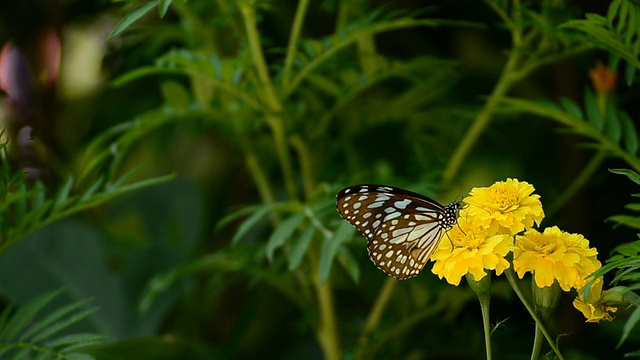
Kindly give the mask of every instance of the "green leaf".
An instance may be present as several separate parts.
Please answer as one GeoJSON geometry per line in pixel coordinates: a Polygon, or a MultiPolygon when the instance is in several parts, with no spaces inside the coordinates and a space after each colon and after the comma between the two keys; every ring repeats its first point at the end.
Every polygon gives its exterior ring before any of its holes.
{"type": "Polygon", "coordinates": [[[217,232],[225,226],[237,219],[248,215],[257,211],[266,206],[263,204],[258,204],[254,205],[248,206],[241,208],[241,209],[223,217],[222,219],[217,222],[214,228],[214,232],[217,232]]]}
{"type": "Polygon", "coordinates": [[[231,241],[232,244],[234,244],[244,237],[245,234],[250,230],[266,216],[271,210],[271,206],[263,206],[258,210],[251,216],[244,221],[239,227],[231,241]]]}
{"type": "Polygon", "coordinates": [[[54,201],[54,212],[56,207],[57,208],[62,207],[64,202],[66,202],[69,196],[71,189],[73,185],[73,179],[70,175],[66,180],[65,182],[59,190],[54,201]]]}
{"type": "Polygon", "coordinates": [[[613,23],[614,18],[617,16],[618,10],[622,1],[627,1],[625,0],[614,0],[610,5],[608,10],[607,13],[607,19],[609,23],[613,23]]]}
{"type": "Polygon", "coordinates": [[[158,8],[160,18],[164,18],[173,0],[160,0],[158,8]]]}
{"type": "Polygon", "coordinates": [[[632,170],[628,169],[609,169],[610,172],[616,174],[625,175],[631,180],[637,184],[640,185],[640,174],[632,170]]]}
{"type": "Polygon", "coordinates": [[[625,208],[635,211],[640,211],[640,204],[638,203],[631,203],[633,204],[629,204],[625,205],[625,208]]]}
{"type": "Polygon", "coordinates": [[[585,97],[584,99],[588,122],[596,128],[602,130],[603,126],[603,122],[602,115],[599,108],[597,100],[593,92],[590,88],[585,88],[585,97]]]}
{"type": "Polygon", "coordinates": [[[39,208],[45,203],[46,197],[46,190],[44,184],[39,180],[35,182],[34,191],[34,196],[32,208],[33,210],[37,210],[39,208]]]}
{"type": "Polygon", "coordinates": [[[266,254],[267,258],[271,263],[273,260],[273,255],[276,249],[283,245],[291,236],[301,223],[305,220],[306,216],[303,212],[299,212],[288,218],[281,223],[275,230],[270,237],[267,243],[266,248],[266,254]]]}
{"type": "Polygon", "coordinates": [[[118,36],[130,26],[142,17],[155,8],[159,4],[160,0],[153,0],[135,9],[128,14],[123,18],[120,21],[109,36],[108,39],[111,40],[118,36]]]}
{"type": "Polygon", "coordinates": [[[580,108],[577,104],[568,98],[564,97],[563,97],[559,100],[561,104],[565,109],[565,110],[573,116],[579,119],[584,119],[584,116],[581,109],[580,108]]]}
{"type": "Polygon", "coordinates": [[[34,341],[38,341],[50,335],[52,333],[48,333],[49,329],[59,326],[54,323],[61,319],[67,320],[68,317],[86,304],[86,301],[80,301],[60,308],[49,314],[43,319],[33,326],[20,337],[25,340],[30,339],[34,341]]]}
{"type": "Polygon", "coordinates": [[[626,62],[624,66],[624,76],[625,82],[628,87],[631,87],[634,83],[637,69],[631,64],[627,62],[626,62]]]}
{"type": "Polygon", "coordinates": [[[345,241],[353,236],[354,229],[348,222],[341,222],[333,237],[329,239],[325,237],[321,248],[319,268],[319,272],[320,278],[323,283],[327,280],[330,274],[331,267],[338,250],[345,241]]]}
{"type": "Polygon", "coordinates": [[[624,136],[623,141],[625,147],[628,152],[633,155],[637,154],[638,148],[638,135],[632,120],[626,112],[620,112],[619,114],[623,131],[624,136]]]}
{"type": "Polygon", "coordinates": [[[93,360],[97,359],[95,357],[88,354],[80,353],[68,353],[70,354],[65,354],[65,360],[93,360]]]}
{"type": "Polygon", "coordinates": [[[343,246],[339,250],[339,255],[341,262],[347,273],[355,283],[359,283],[360,268],[357,262],[347,247],[343,246]]]}
{"type": "Polygon", "coordinates": [[[640,320],[640,307],[636,307],[623,326],[622,335],[618,344],[617,347],[619,347],[623,344],[630,334],[633,329],[640,320]]]}
{"type": "Polygon", "coordinates": [[[608,218],[607,217],[607,221],[612,221],[617,223],[623,225],[636,229],[640,229],[640,217],[629,216],[627,215],[615,215],[608,218]]]}
{"type": "Polygon", "coordinates": [[[288,253],[287,258],[289,265],[289,270],[292,271],[298,268],[303,258],[303,257],[312,241],[315,230],[315,226],[308,226],[297,239],[294,244],[290,252],[288,253]]]}
{"type": "Polygon", "coordinates": [[[161,89],[163,97],[165,101],[171,108],[184,111],[187,110],[191,103],[191,99],[187,91],[184,86],[176,81],[166,81],[161,84],[161,89]]]}
{"type": "Polygon", "coordinates": [[[633,241],[635,242],[621,244],[614,249],[614,251],[621,254],[625,256],[635,256],[639,254],[640,252],[640,241],[633,241]]]}
{"type": "Polygon", "coordinates": [[[621,136],[621,126],[619,118],[617,114],[618,112],[616,107],[610,102],[607,105],[606,130],[606,135],[616,143],[620,140],[621,136]]]}
{"type": "Polygon", "coordinates": [[[61,293],[61,289],[56,291],[42,295],[16,311],[8,322],[5,328],[0,330],[0,339],[4,342],[10,342],[18,336],[33,320],[37,314],[39,312],[56,297],[61,293]]]}

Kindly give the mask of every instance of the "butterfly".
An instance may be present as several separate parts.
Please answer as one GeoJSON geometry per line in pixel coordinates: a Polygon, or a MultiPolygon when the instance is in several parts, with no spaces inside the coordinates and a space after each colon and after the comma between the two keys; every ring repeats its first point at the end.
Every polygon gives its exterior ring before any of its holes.
{"type": "Polygon", "coordinates": [[[413,192],[399,188],[384,185],[365,184],[347,187],[337,194],[336,206],[342,218],[358,229],[368,240],[368,254],[372,262],[385,273],[397,279],[405,279],[417,276],[424,267],[431,255],[437,247],[444,234],[456,224],[461,202],[456,201],[444,206],[429,198],[413,192]]]}

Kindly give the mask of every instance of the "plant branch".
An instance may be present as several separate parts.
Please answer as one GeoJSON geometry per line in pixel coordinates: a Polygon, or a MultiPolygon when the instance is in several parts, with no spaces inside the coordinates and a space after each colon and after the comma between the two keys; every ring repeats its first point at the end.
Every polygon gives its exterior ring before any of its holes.
{"type": "Polygon", "coordinates": [[[269,109],[270,114],[266,115],[266,122],[271,128],[276,151],[280,164],[288,194],[291,199],[297,199],[297,189],[287,145],[286,137],[282,115],[282,106],[277,96],[269,73],[264,55],[256,22],[255,7],[247,0],[237,2],[244,19],[249,46],[262,92],[263,98],[269,109]]]}
{"type": "Polygon", "coordinates": [[[443,175],[443,184],[449,184],[457,174],[464,161],[482,133],[488,125],[495,111],[500,100],[507,92],[513,83],[514,79],[513,74],[519,61],[519,51],[512,51],[497,83],[482,109],[478,114],[458,145],[450,159],[443,175]]]}
{"type": "Polygon", "coordinates": [[[518,285],[515,273],[512,266],[504,271],[506,276],[509,283],[518,297],[534,320],[536,325],[543,334],[549,344],[556,355],[560,360],[565,360],[556,345],[555,342],[547,330],[539,316],[536,313],[524,296],[518,285]]]}
{"type": "Polygon", "coordinates": [[[379,325],[381,319],[385,309],[388,304],[394,289],[398,282],[392,278],[386,279],[380,292],[377,297],[375,302],[370,312],[365,325],[359,339],[358,349],[355,354],[354,359],[366,359],[369,354],[367,353],[369,340],[371,335],[379,325]]]}
{"type": "Polygon", "coordinates": [[[595,154],[581,172],[566,189],[561,195],[556,197],[553,203],[549,206],[547,211],[545,211],[547,216],[550,217],[554,215],[558,211],[588,182],[599,167],[606,156],[606,152],[601,150],[595,154]]]}
{"type": "Polygon", "coordinates": [[[294,17],[285,59],[282,82],[284,89],[288,85],[291,68],[295,59],[297,51],[297,46],[301,31],[302,26],[309,4],[309,0],[299,0],[297,9],[294,17]]]}

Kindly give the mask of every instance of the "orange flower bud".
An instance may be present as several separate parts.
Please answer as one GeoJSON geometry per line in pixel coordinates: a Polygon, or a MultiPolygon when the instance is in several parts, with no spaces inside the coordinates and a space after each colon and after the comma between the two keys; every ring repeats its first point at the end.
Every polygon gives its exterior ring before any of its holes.
{"type": "Polygon", "coordinates": [[[595,67],[589,70],[589,76],[595,89],[601,93],[609,93],[613,91],[616,87],[618,74],[617,71],[612,71],[607,65],[602,62],[598,60],[595,67]]]}

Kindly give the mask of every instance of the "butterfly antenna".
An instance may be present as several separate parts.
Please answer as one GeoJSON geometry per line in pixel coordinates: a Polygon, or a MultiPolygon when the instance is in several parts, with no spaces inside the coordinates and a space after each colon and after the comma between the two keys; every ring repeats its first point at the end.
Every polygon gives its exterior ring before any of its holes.
{"type": "Polygon", "coordinates": [[[455,247],[451,238],[449,236],[447,231],[445,234],[449,240],[451,244],[451,252],[453,252],[454,247],[455,247]]]}
{"type": "Polygon", "coordinates": [[[459,223],[456,219],[456,224],[461,232],[465,235],[463,236],[467,236],[467,235],[464,231],[459,224],[459,223]]]}

